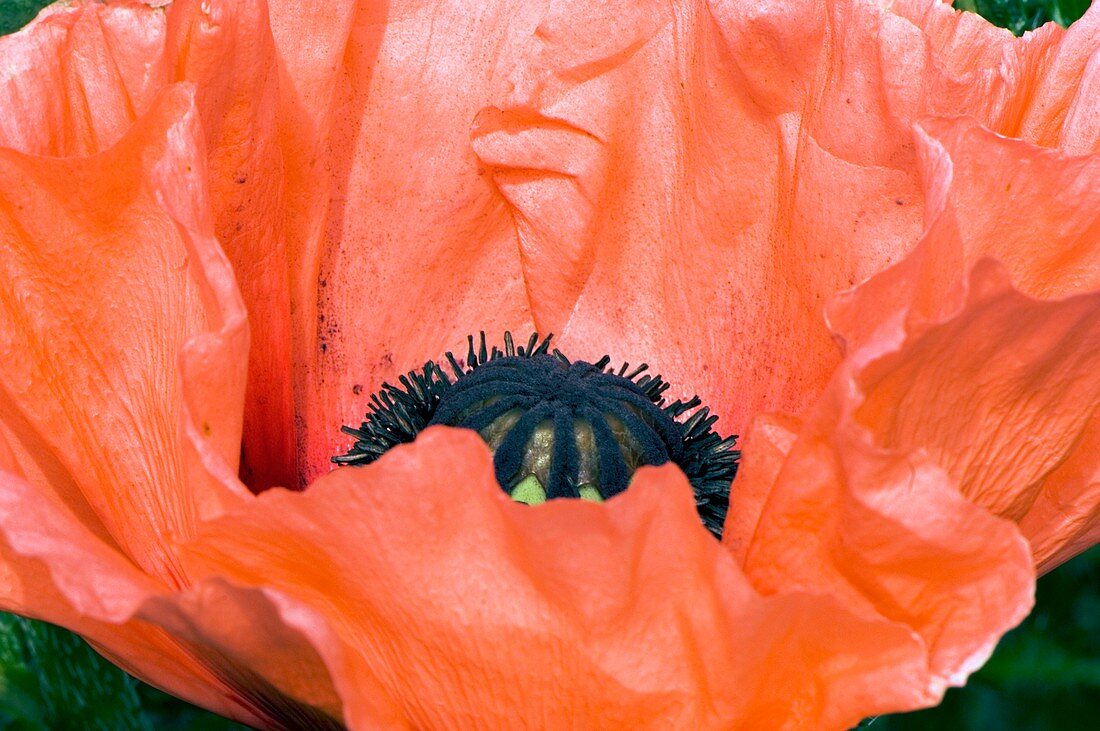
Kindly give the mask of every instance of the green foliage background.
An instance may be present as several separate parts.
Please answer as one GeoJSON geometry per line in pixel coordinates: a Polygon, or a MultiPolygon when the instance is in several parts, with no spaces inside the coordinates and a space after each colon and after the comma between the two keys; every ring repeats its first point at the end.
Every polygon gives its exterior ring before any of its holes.
{"type": "MultiPolygon", "coordinates": [[[[1003,731],[1094,728],[1100,716],[1100,548],[1095,548],[1039,580],[1036,608],[1020,627],[1005,636],[990,661],[961,689],[950,690],[940,707],[919,712],[867,719],[860,726],[875,731],[910,731],[916,729],[999,729],[1003,731]]],[[[134,679],[101,658],[77,636],[53,626],[0,613],[0,731],[33,731],[71,729],[94,731],[230,731],[244,728],[193,707],[134,679]]],[[[1090,0],[955,0],[956,7],[978,13],[1017,34],[1052,20],[1066,26],[1083,14],[1090,0]]],[[[38,0],[0,0],[0,35],[19,29],[46,3],[38,0]]]]}
{"type": "Polygon", "coordinates": [[[0,729],[7,731],[79,730],[84,731],[243,731],[244,727],[196,708],[134,679],[103,659],[76,635],[55,626],[0,613],[0,729]]]}
{"type": "Polygon", "coordinates": [[[1051,21],[1067,26],[1082,16],[1090,4],[1090,0],[955,0],[954,4],[956,8],[978,13],[996,25],[1007,28],[1017,35],[1051,21]]]}

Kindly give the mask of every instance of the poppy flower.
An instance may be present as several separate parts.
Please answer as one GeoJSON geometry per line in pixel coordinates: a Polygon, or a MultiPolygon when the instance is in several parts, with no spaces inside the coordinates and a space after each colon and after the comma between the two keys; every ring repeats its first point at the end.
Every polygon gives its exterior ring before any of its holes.
{"type": "Polygon", "coordinates": [[[0,43],[0,589],[3,608],[72,628],[123,669],[185,699],[259,728],[618,726],[842,728],[869,714],[931,706],[975,669],[1030,608],[1035,576],[1100,540],[1100,10],[1065,30],[1050,25],[1020,39],[933,0],[605,2],[386,3],[181,0],[168,5],[65,3],[0,43]],[[650,362],[663,376],[669,400],[699,394],[723,435],[745,435],[720,541],[701,522],[690,477],[675,461],[638,467],[626,490],[602,502],[558,498],[533,507],[509,499],[488,444],[473,430],[434,424],[362,467],[332,465],[353,443],[339,427],[359,424],[382,386],[460,347],[475,332],[547,332],[573,361],[650,362]]]}

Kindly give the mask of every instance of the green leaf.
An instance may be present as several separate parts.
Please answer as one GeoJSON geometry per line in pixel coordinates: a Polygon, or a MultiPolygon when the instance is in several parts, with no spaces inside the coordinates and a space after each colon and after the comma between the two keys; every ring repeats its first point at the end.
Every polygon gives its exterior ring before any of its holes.
{"type": "Polygon", "coordinates": [[[7,34],[19,29],[33,18],[41,8],[50,3],[39,0],[0,0],[0,35],[7,34]]]}
{"type": "Polygon", "coordinates": [[[77,728],[108,731],[153,731],[141,714],[135,680],[100,657],[79,637],[57,627],[9,615],[0,615],[0,662],[4,663],[0,669],[0,717],[5,728],[34,729],[77,728]]]}
{"type": "Polygon", "coordinates": [[[0,731],[50,731],[58,729],[76,729],[90,731],[242,731],[245,727],[192,706],[136,680],[100,656],[78,636],[61,628],[0,612],[0,731]]]}
{"type": "Polygon", "coordinates": [[[1082,16],[1089,6],[1089,0],[955,0],[954,7],[958,9],[978,13],[994,24],[1008,29],[1017,35],[1036,28],[1052,20],[1066,27],[1082,16]]]}

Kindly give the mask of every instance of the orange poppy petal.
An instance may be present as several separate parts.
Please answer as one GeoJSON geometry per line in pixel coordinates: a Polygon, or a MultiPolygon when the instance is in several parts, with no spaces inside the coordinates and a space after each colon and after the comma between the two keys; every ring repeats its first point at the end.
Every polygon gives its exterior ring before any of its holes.
{"type": "Polygon", "coordinates": [[[1100,175],[1100,155],[1072,157],[997,137],[968,120],[926,122],[924,135],[926,168],[930,183],[929,231],[912,257],[839,300],[830,312],[831,322],[852,346],[875,338],[875,320],[866,318],[865,312],[895,312],[904,322],[910,341],[895,354],[865,370],[862,385],[868,401],[859,413],[884,447],[925,450],[948,471],[966,496],[997,514],[1017,521],[1030,541],[1038,568],[1045,571],[1100,540],[1100,466],[1097,427],[1090,407],[1100,399],[1100,354],[1095,345],[1100,337],[1100,313],[1096,294],[1068,296],[1100,289],[1100,253],[1093,243],[1100,234],[1100,192],[1093,183],[1100,175]],[[957,275],[978,263],[969,283],[957,275]],[[1003,262],[1003,271],[982,260],[986,256],[1003,262]],[[1014,191],[1011,200],[1002,196],[1005,187],[1014,191]]]}
{"type": "MultiPolygon", "coordinates": [[[[188,588],[178,594],[150,597],[136,612],[136,617],[166,632],[190,657],[212,676],[214,685],[223,687],[225,696],[232,702],[232,717],[241,718],[241,709],[261,720],[258,725],[268,728],[342,729],[342,704],[332,681],[325,656],[340,652],[327,647],[337,644],[318,613],[273,591],[237,587],[216,577],[188,588]]],[[[221,708],[231,704],[221,701],[221,708]]]]}
{"type": "Polygon", "coordinates": [[[876,442],[887,449],[924,450],[951,475],[964,496],[998,515],[1016,521],[1031,544],[1037,566],[1044,571],[1100,540],[1100,420],[1095,409],[1100,400],[1100,293],[1053,302],[1038,302],[1022,296],[1008,284],[1004,271],[986,261],[974,271],[964,314],[910,337],[904,348],[864,368],[859,380],[866,399],[855,415],[874,435],[876,442]]]}
{"type": "Polygon", "coordinates": [[[562,329],[568,352],[654,362],[682,393],[697,391],[722,415],[724,428],[737,432],[760,408],[798,409],[813,400],[840,358],[820,318],[827,299],[896,259],[919,233],[919,189],[910,164],[909,122],[891,90],[900,85],[900,70],[880,66],[880,10],[857,4],[745,3],[572,3],[555,4],[516,56],[502,56],[510,82],[479,115],[472,145],[515,215],[535,321],[544,329],[562,329]]]}
{"type": "MultiPolygon", "coordinates": [[[[179,697],[258,728],[340,728],[341,703],[330,678],[327,662],[316,649],[336,644],[315,612],[273,592],[235,587],[217,579],[195,585],[176,595],[170,594],[111,547],[101,541],[58,502],[14,473],[14,463],[0,455],[0,602],[0,608],[65,626],[85,637],[100,652],[128,672],[179,697]]],[[[326,649],[326,656],[339,663],[340,656],[326,649]]]]}
{"type": "MultiPolygon", "coordinates": [[[[192,702],[251,723],[260,720],[227,697],[223,684],[161,629],[131,617],[139,606],[159,590],[155,581],[142,573],[115,549],[101,540],[50,494],[22,479],[10,451],[7,458],[0,454],[0,608],[61,625],[81,634],[102,653],[131,673],[192,702]]],[[[0,436],[0,453],[6,450],[5,440],[0,436]]]]}
{"type": "Polygon", "coordinates": [[[232,265],[247,309],[260,314],[252,331],[241,475],[255,491],[274,485],[296,485],[298,480],[294,421],[291,332],[287,251],[283,217],[284,167],[278,118],[279,94],[278,62],[267,19],[267,5],[260,0],[221,2],[190,0],[173,3],[168,12],[167,55],[176,60],[176,77],[194,84],[207,149],[209,190],[217,237],[232,265]]]}
{"type": "Polygon", "coordinates": [[[284,118],[294,126],[296,152],[288,165],[288,206],[296,221],[287,226],[296,261],[291,277],[301,332],[298,417],[303,436],[304,477],[310,479],[331,469],[330,457],[345,450],[349,441],[339,433],[339,425],[360,422],[370,394],[382,384],[462,343],[471,331],[527,330],[531,325],[512,212],[496,192],[493,180],[469,148],[469,126],[490,90],[507,82],[493,70],[509,45],[534,27],[532,2],[442,6],[407,3],[364,6],[350,15],[351,3],[272,2],[272,28],[291,92],[284,118]]]}
{"type": "Polygon", "coordinates": [[[936,63],[926,81],[932,109],[945,116],[964,113],[975,116],[986,126],[1001,135],[1020,138],[1044,147],[1056,148],[1073,155],[1100,151],[1100,119],[1096,92],[1100,85],[1100,8],[1092,7],[1066,30],[1051,22],[1019,39],[971,14],[960,13],[939,0],[902,0],[892,5],[892,11],[913,21],[928,38],[929,51],[936,63]]]}
{"type": "Polygon", "coordinates": [[[941,468],[919,451],[887,450],[873,443],[871,434],[853,412],[863,401],[855,378],[843,369],[809,417],[802,424],[793,419],[759,418],[745,441],[745,458],[731,497],[731,520],[723,536],[755,587],[766,594],[796,590],[831,594],[849,606],[911,627],[926,643],[928,669],[939,682],[959,685],[988,658],[998,638],[1027,614],[1031,607],[1034,575],[1027,545],[1013,524],[966,500],[941,468]]]}
{"type": "MultiPolygon", "coordinates": [[[[833,3],[710,4],[562,3],[547,11],[531,38],[512,56],[500,53],[509,81],[477,116],[472,145],[515,214],[534,320],[544,329],[561,330],[570,353],[652,359],[682,392],[696,390],[723,415],[725,428],[738,432],[761,409],[797,411],[813,403],[841,356],[822,321],[823,308],[832,297],[906,255],[919,237],[922,191],[912,125],[927,114],[974,115],[1003,131],[1078,152],[1094,142],[1098,95],[1089,96],[1097,12],[1066,34],[1052,27],[1023,40],[936,1],[915,0],[891,8],[856,0],[833,3]]],[[[1013,194],[999,199],[1021,211],[1013,194]]]]}
{"type": "Polygon", "coordinates": [[[54,491],[84,519],[113,540],[143,568],[172,583],[182,580],[167,540],[171,535],[189,535],[199,517],[218,512],[242,491],[235,479],[241,429],[241,407],[248,334],[232,275],[211,233],[205,199],[201,136],[190,90],[173,86],[109,151],[83,158],[41,158],[0,148],[0,275],[8,284],[0,299],[0,419],[23,468],[41,489],[54,491]]]}
{"type": "Polygon", "coordinates": [[[1100,192],[1094,182],[1100,174],[1100,155],[1072,156],[1038,148],[1025,142],[1001,138],[967,118],[923,121],[917,131],[925,189],[927,231],[921,243],[905,262],[882,272],[855,290],[837,297],[827,310],[830,327],[851,349],[868,340],[889,316],[902,311],[912,321],[936,321],[953,315],[965,296],[963,277],[981,258],[994,258],[1006,267],[1015,286],[1029,297],[1059,298],[1100,288],[1100,250],[1093,243],[1100,235],[1100,192]]]}
{"type": "MultiPolygon", "coordinates": [[[[589,727],[683,726],[844,727],[869,714],[935,703],[945,684],[928,673],[925,648],[909,627],[872,613],[854,614],[833,598],[790,592],[763,599],[749,585],[730,556],[699,524],[688,482],[674,466],[642,469],[630,490],[602,505],[558,500],[533,509],[513,502],[498,489],[488,449],[475,433],[435,427],[369,467],[339,469],[301,492],[268,491],[250,509],[207,524],[183,552],[193,575],[225,576],[246,586],[269,587],[318,610],[342,638],[349,662],[338,677],[347,723],[354,728],[399,722],[423,728],[449,724],[512,727],[518,719],[569,719],[589,727]]],[[[1025,551],[1011,525],[986,517],[1013,539],[1001,558],[1025,551]]]]}
{"type": "Polygon", "coordinates": [[[209,187],[216,234],[235,269],[247,307],[264,313],[264,326],[253,333],[246,415],[243,474],[255,489],[298,482],[294,431],[285,427],[294,422],[291,347],[288,259],[283,229],[284,169],[277,115],[279,103],[278,64],[263,2],[196,2],[175,2],[168,9],[94,4],[52,8],[24,31],[0,42],[0,56],[12,71],[6,85],[0,85],[0,143],[28,153],[65,156],[94,154],[113,146],[139,116],[147,112],[157,92],[173,81],[185,80],[196,84],[196,100],[207,145],[209,187]]]}
{"type": "Polygon", "coordinates": [[[167,80],[168,68],[164,56],[165,13],[136,4],[110,6],[58,3],[44,9],[37,19],[21,31],[0,39],[0,145],[34,155],[77,156],[102,152],[117,143],[139,115],[147,111],[167,80]]]}
{"type": "Polygon", "coordinates": [[[924,317],[934,317],[955,307],[953,298],[943,296],[982,257],[992,257],[1003,263],[1018,289],[1034,297],[1056,298],[1100,288],[1100,248],[1094,244],[1100,237],[1100,154],[1076,156],[1036,147],[1026,142],[1001,138],[967,118],[926,121],[916,131],[927,185],[926,238],[935,240],[924,244],[926,261],[922,275],[926,283],[916,306],[924,317]]]}

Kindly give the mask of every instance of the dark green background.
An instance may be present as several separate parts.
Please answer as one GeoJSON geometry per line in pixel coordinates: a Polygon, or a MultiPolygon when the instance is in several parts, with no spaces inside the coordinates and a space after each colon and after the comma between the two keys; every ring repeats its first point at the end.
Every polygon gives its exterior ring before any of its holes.
{"type": "MultiPolygon", "coordinates": [[[[1020,627],[1005,636],[991,660],[961,689],[950,690],[940,707],[921,712],[868,719],[860,725],[875,731],[898,731],[914,729],[993,729],[1012,731],[1097,728],[1100,717],[1100,548],[1095,548],[1039,580],[1036,608],[1020,627]]],[[[222,731],[244,728],[193,707],[137,681],[100,658],[78,638],[62,629],[0,613],[0,731],[75,729],[94,731],[222,731]]],[[[1090,0],[956,0],[957,7],[977,12],[1018,34],[1052,19],[1067,26],[1087,9],[1090,0]]],[[[20,28],[45,3],[35,0],[0,0],[0,35],[20,28]]]]}

